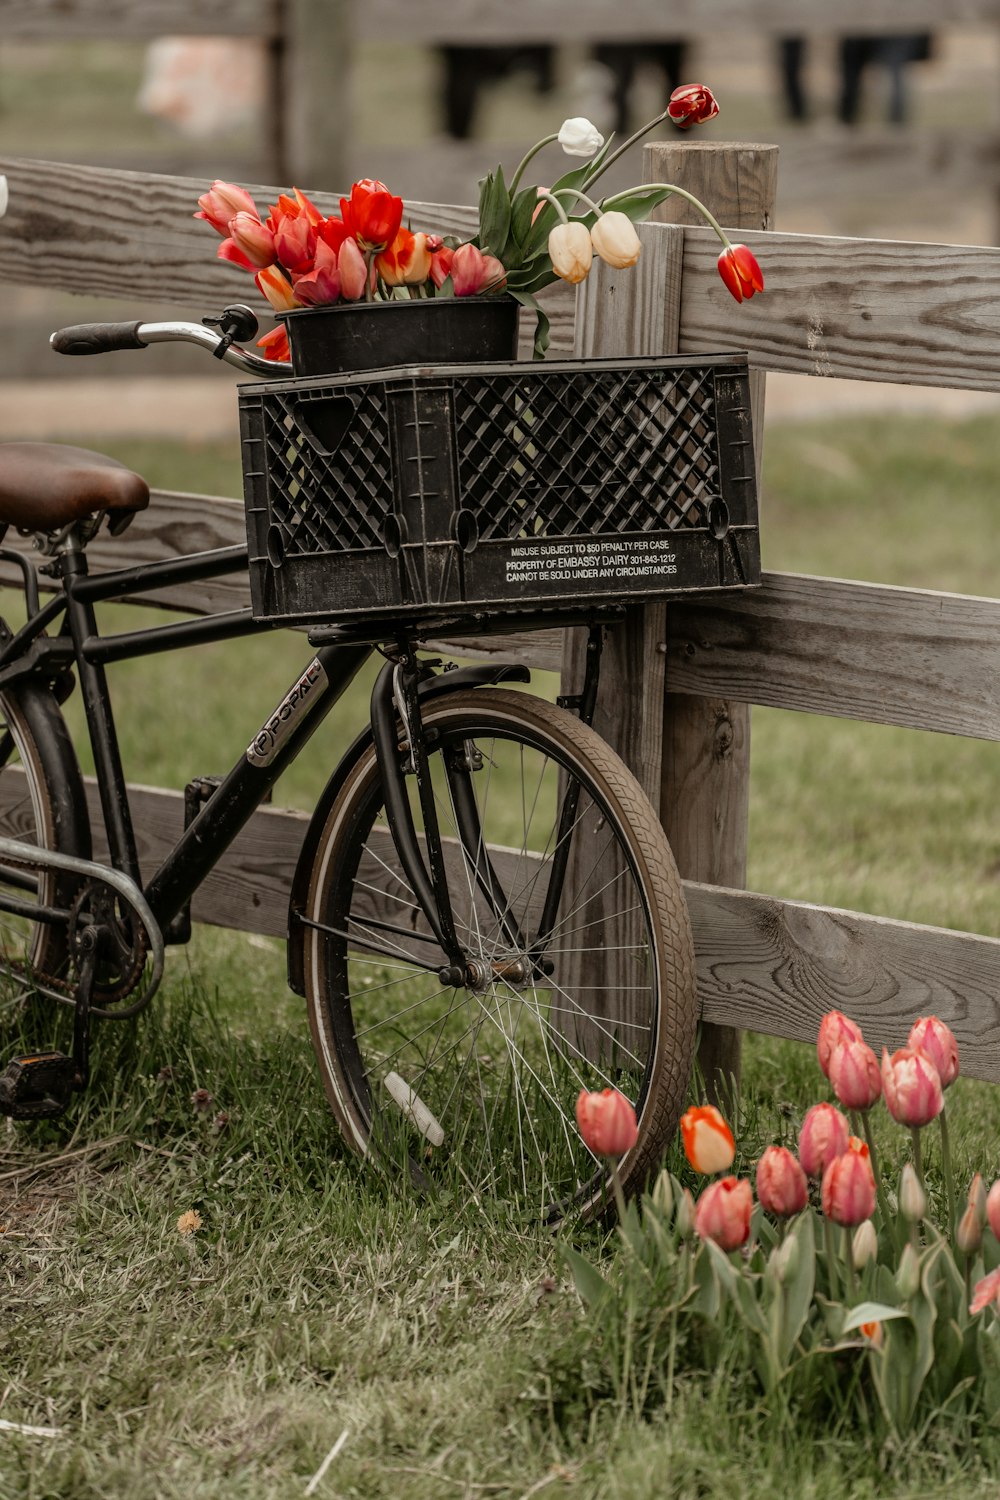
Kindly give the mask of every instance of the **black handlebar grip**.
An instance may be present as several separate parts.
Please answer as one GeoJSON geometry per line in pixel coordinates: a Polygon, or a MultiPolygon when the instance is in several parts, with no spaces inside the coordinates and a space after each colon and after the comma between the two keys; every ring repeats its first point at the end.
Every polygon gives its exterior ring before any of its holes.
{"type": "Polygon", "coordinates": [[[55,352],[66,355],[83,355],[100,354],[113,351],[148,347],[138,337],[139,321],[124,322],[91,323],[73,326],[59,330],[51,335],[50,344],[55,352]]]}

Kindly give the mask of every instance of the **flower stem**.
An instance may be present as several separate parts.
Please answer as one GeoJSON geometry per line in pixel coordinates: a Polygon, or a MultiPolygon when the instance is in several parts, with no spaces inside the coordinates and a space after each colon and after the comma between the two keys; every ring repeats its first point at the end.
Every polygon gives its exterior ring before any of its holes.
{"type": "Polygon", "coordinates": [[[946,1115],[946,1107],[943,1105],[939,1118],[941,1137],[943,1174],[945,1181],[949,1237],[954,1232],[955,1224],[955,1198],[954,1181],[950,1148],[950,1139],[946,1115]]]}
{"type": "Polygon", "coordinates": [[[911,1127],[911,1134],[913,1149],[913,1162],[918,1181],[921,1187],[924,1188],[924,1179],[923,1175],[920,1133],[919,1127],[911,1127]]]}
{"type": "Polygon", "coordinates": [[[869,1149],[869,1158],[875,1182],[878,1202],[883,1222],[886,1227],[890,1222],[890,1216],[889,1207],[879,1166],[872,1128],[868,1111],[864,1111],[861,1115],[864,1136],[869,1149]]]}
{"type": "Polygon", "coordinates": [[[837,1254],[833,1222],[828,1218],[824,1216],[824,1232],[829,1270],[831,1300],[836,1301],[840,1299],[841,1291],[841,1280],[837,1263],[837,1254]]]}
{"type": "Polygon", "coordinates": [[[618,1169],[618,1162],[616,1158],[610,1158],[611,1185],[619,1223],[623,1222],[625,1215],[625,1202],[618,1169]]]}
{"type": "Polygon", "coordinates": [[[513,177],[508,187],[508,193],[512,197],[527,165],[536,154],[547,145],[558,139],[558,133],[552,133],[539,141],[527,152],[515,170],[513,177]]]}
{"type": "Polygon", "coordinates": [[[847,1226],[843,1226],[842,1233],[842,1239],[845,1259],[847,1267],[847,1279],[851,1293],[856,1295],[858,1287],[857,1271],[854,1265],[852,1251],[852,1238],[851,1231],[847,1226]]]}
{"type": "Polygon", "coordinates": [[[612,196],[603,201],[605,211],[612,207],[617,200],[633,198],[638,195],[658,193],[680,196],[698,210],[726,247],[731,249],[731,243],[718,222],[701,200],[686,190],[671,184],[658,183],[656,184],[644,184],[638,188],[626,190],[612,196]]]}
{"type": "Polygon", "coordinates": [[[546,189],[538,188],[538,199],[546,201],[554,206],[559,216],[561,222],[565,224],[569,222],[568,217],[557,197],[551,192],[546,189]]]}
{"type": "Polygon", "coordinates": [[[583,202],[593,211],[600,216],[605,210],[591,199],[588,195],[575,188],[562,188],[551,194],[544,194],[554,202],[556,197],[561,197],[568,194],[583,202]]]}
{"type": "Polygon", "coordinates": [[[669,117],[668,109],[661,113],[636,131],[601,163],[598,169],[585,179],[588,186],[607,170],[614,162],[650,131],[669,117]]]}

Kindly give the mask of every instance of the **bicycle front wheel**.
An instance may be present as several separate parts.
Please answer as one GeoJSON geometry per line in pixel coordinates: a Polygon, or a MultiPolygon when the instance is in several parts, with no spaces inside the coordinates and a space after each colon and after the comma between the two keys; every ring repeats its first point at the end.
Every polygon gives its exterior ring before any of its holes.
{"type": "MultiPolygon", "coordinates": [[[[689,919],[677,871],[661,826],[637,782],[599,736],[566,711],[525,694],[484,689],[431,700],[422,713],[452,912],[466,963],[459,983],[413,894],[390,835],[374,748],[361,755],[330,810],[313,865],[306,910],[305,980],[310,1023],[326,1094],[352,1147],[416,1179],[449,1179],[458,1190],[511,1201],[552,1223],[570,1211],[590,1214],[607,1200],[609,1166],[589,1153],[576,1128],[575,1103],[580,1090],[618,1089],[635,1105],[639,1140],[618,1166],[623,1187],[637,1188],[660,1159],[682,1108],[692,1060],[695,1023],[694,955],[689,919]]],[[[422,839],[419,803],[412,796],[414,819],[422,839]]]]}

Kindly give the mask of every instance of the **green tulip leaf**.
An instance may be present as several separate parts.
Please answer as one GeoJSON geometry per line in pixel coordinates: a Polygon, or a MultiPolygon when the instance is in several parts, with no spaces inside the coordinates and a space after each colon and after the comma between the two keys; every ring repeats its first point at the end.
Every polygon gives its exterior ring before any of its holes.
{"type": "Polygon", "coordinates": [[[532,226],[532,219],[539,202],[535,188],[525,188],[518,192],[512,203],[508,247],[508,256],[512,245],[517,247],[518,252],[522,252],[528,240],[532,226]]]}
{"type": "Polygon", "coordinates": [[[483,252],[496,254],[500,259],[508,241],[511,219],[511,202],[504,180],[502,167],[498,167],[495,173],[488,173],[480,185],[479,222],[479,244],[483,252]]]}
{"type": "Polygon", "coordinates": [[[571,1246],[562,1246],[562,1252],[572,1273],[577,1292],[581,1300],[588,1309],[594,1309],[603,1302],[611,1290],[608,1284],[592,1264],[571,1246]]]}
{"type": "Polygon", "coordinates": [[[884,1322],[908,1317],[906,1310],[894,1307],[881,1303],[871,1301],[860,1304],[848,1311],[842,1326],[843,1335],[858,1329],[864,1324],[872,1322],[884,1322]]]}

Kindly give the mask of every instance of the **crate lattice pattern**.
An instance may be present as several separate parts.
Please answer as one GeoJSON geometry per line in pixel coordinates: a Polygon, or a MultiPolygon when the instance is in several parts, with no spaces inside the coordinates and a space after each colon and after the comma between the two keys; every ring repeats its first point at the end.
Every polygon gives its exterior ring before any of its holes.
{"type": "Polygon", "coordinates": [[[707,526],[709,505],[719,486],[713,370],[642,371],[580,372],[557,383],[521,370],[510,377],[466,378],[456,392],[455,419],[462,503],[477,516],[481,539],[595,535],[707,526]]]}
{"type": "MultiPolygon", "coordinates": [[[[713,370],[656,371],[586,372],[556,382],[522,368],[512,375],[467,376],[455,385],[455,441],[461,504],[476,515],[481,540],[605,535],[704,526],[719,484],[713,370]]],[[[265,414],[269,523],[279,531],[286,556],[383,546],[383,524],[395,506],[385,385],[375,382],[343,388],[331,404],[331,392],[293,392],[271,400],[265,414]]]]}

